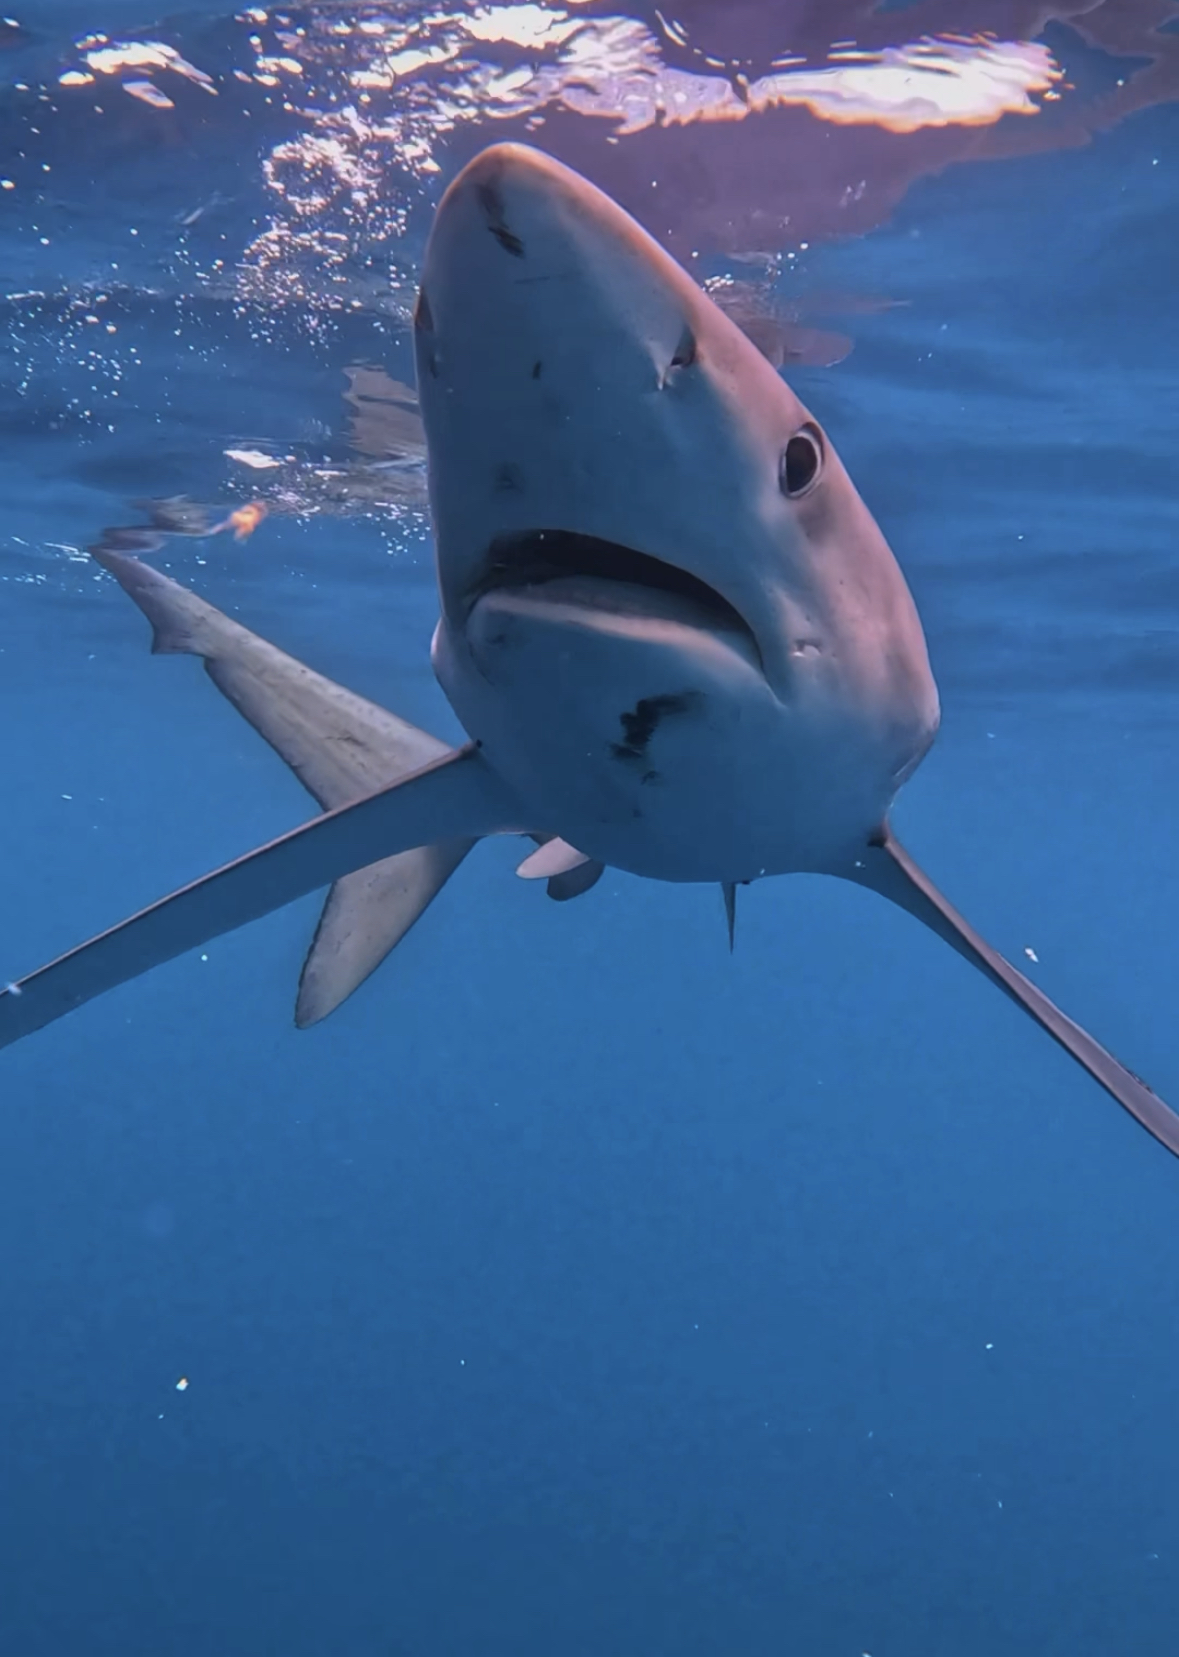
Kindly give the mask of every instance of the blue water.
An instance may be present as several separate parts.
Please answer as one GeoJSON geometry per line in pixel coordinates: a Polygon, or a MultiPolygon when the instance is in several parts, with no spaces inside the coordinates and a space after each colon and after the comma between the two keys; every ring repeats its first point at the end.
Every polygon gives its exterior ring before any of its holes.
{"type": "MultiPolygon", "coordinates": [[[[517,843],[484,843],[382,970],[320,1028],[294,1032],[293,994],[320,900],[311,898],[116,991],[0,1056],[0,1650],[5,1656],[592,1657],[993,1657],[1172,1657],[1179,1618],[1177,1164],[1017,1010],[914,923],[850,886],[799,877],[745,890],[731,958],[719,893],[607,877],[568,907],[513,879],[517,843]]],[[[510,124],[477,120],[435,144],[439,172],[399,179],[401,221],[343,216],[349,259],[325,278],[322,247],[281,251],[278,285],[254,282],[246,251],[278,214],[261,164],[303,119],[234,77],[250,27],[208,7],[160,24],[139,0],[29,5],[0,66],[1,277],[0,443],[1,979],[23,971],[309,814],[301,787],[188,659],[150,659],[144,620],[83,552],[108,525],[141,522],[135,502],[184,495],[222,513],[255,496],[272,508],[252,537],[167,540],[155,561],[288,651],[446,738],[460,734],[426,659],[436,606],[425,518],[363,486],[342,370],[360,362],[412,380],[403,304],[434,201],[459,162],[510,124]],[[57,84],[79,56],[70,29],[173,43],[221,92],[163,75],[175,113],[102,87],[103,117],[57,84]],[[224,456],[231,447],[296,458],[255,474],[224,456]]],[[[782,294],[889,298],[888,308],[841,301],[849,355],[787,371],[825,426],[901,559],[922,613],[945,706],[942,735],[896,807],[898,834],[976,926],[1175,1103],[1179,602],[1175,455],[1179,438],[1179,106],[1164,74],[1154,99],[1066,144],[1063,118],[1172,51],[1144,22],[1137,57],[1114,60],[1059,20],[1043,34],[1072,79],[1057,108],[971,131],[972,154],[932,157],[856,236],[783,239],[782,294]],[[983,159],[994,134],[1057,121],[1061,142],[983,159]]],[[[601,120],[567,114],[529,135],[592,169],[644,168],[601,120]]],[[[709,272],[737,269],[763,229],[702,218],[699,250],[709,272]]],[[[898,43],[942,22],[859,6],[831,7],[830,39],[891,26],[898,43]]],[[[841,137],[810,115],[789,127],[799,168],[841,137]]],[[[692,127],[673,140],[724,158],[728,131],[692,127]]],[[[405,7],[322,8],[320,20],[405,18],[405,7]]],[[[946,28],[980,28],[986,8],[944,5],[946,28]]],[[[927,142],[865,131],[891,157],[927,142]]]]}

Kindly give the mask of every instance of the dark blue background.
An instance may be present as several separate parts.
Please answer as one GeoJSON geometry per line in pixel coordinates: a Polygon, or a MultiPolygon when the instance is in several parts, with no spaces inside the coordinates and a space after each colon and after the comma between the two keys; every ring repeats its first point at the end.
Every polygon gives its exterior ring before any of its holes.
{"type": "MultiPolygon", "coordinates": [[[[728,957],[720,894],[607,877],[585,901],[558,907],[514,879],[515,844],[479,848],[384,970],[322,1028],[294,1033],[293,992],[318,905],[310,900],[123,988],[1,1057],[0,1080],[0,1650],[7,1656],[427,1657],[772,1656],[1169,1657],[1178,1647],[1179,1167],[1021,1015],[932,938],[870,896],[812,879],[743,891],[736,954],[728,957]]],[[[911,302],[855,321],[856,351],[838,370],[795,375],[897,549],[922,607],[946,708],[942,737],[896,809],[897,832],[966,915],[1079,1019],[1177,1103],[1176,978],[1177,245],[1179,116],[1169,107],[1136,117],[1085,150],[951,172],[918,188],[874,237],[813,254],[811,279],[911,302]]],[[[227,305],[169,309],[128,297],[121,328],[144,360],[112,434],[61,413],[88,371],[66,314],[10,310],[0,463],[0,976],[14,975],[308,813],[300,788],[188,661],[148,659],[146,625],[115,587],[50,544],[82,545],[135,494],[214,491],[228,441],[264,432],[282,444],[339,421],[346,334],[313,348],[293,322],[264,350],[227,305]]],[[[367,522],[272,517],[251,543],[169,553],[174,571],[288,650],[443,735],[456,727],[427,670],[434,605],[428,543],[367,522]]],[[[94,251],[68,236],[52,253],[68,286],[94,251]]],[[[38,245],[14,217],[0,262],[38,245]]],[[[387,367],[408,378],[408,352],[389,337],[387,367]]]]}

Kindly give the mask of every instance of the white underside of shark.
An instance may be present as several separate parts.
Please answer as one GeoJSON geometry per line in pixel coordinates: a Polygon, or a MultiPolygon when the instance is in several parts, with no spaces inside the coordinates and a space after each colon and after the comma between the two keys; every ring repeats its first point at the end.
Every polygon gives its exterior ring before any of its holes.
{"type": "Polygon", "coordinates": [[[412,925],[478,839],[504,833],[532,836],[518,873],[564,899],[590,889],[606,865],[658,880],[721,884],[732,937],[736,885],[791,872],[821,872],[865,885],[918,917],[1023,1007],[1162,1143],[1179,1155],[1179,1117],[971,930],[890,835],[888,810],[935,736],[940,711],[919,618],[898,565],[820,426],[743,334],[627,214],[577,174],[529,148],[502,144],[480,154],[445,192],[427,249],[415,328],[441,611],[432,653],[436,674],[471,741],[455,750],[316,674],[145,564],[114,550],[96,554],[150,618],[156,650],[202,655],[211,678],[301,777],[323,815],[171,896],[0,993],[0,1046],[22,1038],[108,988],[321,887],[332,887],[300,984],[296,1021],[314,1024],[354,991],[412,925]]]}

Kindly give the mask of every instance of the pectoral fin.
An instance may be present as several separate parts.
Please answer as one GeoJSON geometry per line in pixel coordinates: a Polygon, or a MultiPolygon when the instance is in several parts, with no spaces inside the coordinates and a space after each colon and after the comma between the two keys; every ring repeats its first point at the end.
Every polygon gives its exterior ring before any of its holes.
{"type": "Polygon", "coordinates": [[[0,1048],[22,1038],[115,986],[371,864],[415,848],[503,832],[524,833],[517,803],[472,744],[361,800],[329,812],[174,893],[0,993],[0,1048]]]}
{"type": "Polygon", "coordinates": [[[846,872],[848,877],[883,895],[926,925],[977,968],[1034,1019],[1102,1085],[1152,1136],[1179,1156],[1179,1117],[1141,1080],[1065,1014],[1028,979],[980,937],[942,895],[886,827],[878,844],[865,850],[859,866],[846,872]]]}

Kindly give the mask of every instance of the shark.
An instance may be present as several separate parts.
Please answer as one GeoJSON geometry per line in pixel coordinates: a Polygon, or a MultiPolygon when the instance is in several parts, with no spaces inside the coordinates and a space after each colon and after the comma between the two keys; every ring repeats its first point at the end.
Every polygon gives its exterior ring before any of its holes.
{"type": "Polygon", "coordinates": [[[434,672],[469,740],[453,748],[316,673],[118,545],[95,553],[152,623],[154,651],[198,655],[215,683],[295,772],[322,809],[290,832],[164,898],[0,992],[0,1046],[23,1038],[105,991],[320,888],[330,892],[300,981],[295,1022],[306,1027],[331,1014],[388,955],[479,840],[510,834],[533,842],[517,871],[563,901],[586,893],[608,867],[653,880],[721,886],[732,941],[738,887],[771,877],[805,872],[847,880],[907,911],[1025,1011],[1160,1143],[1179,1156],[1179,1115],[970,927],[893,835],[889,811],[938,733],[940,704],[919,614],[898,562],[820,423],[751,340],[631,215],[584,177],[531,146],[512,143],[486,147],[449,184],[434,215],[412,322],[441,612],[430,649],[434,672]]]}

